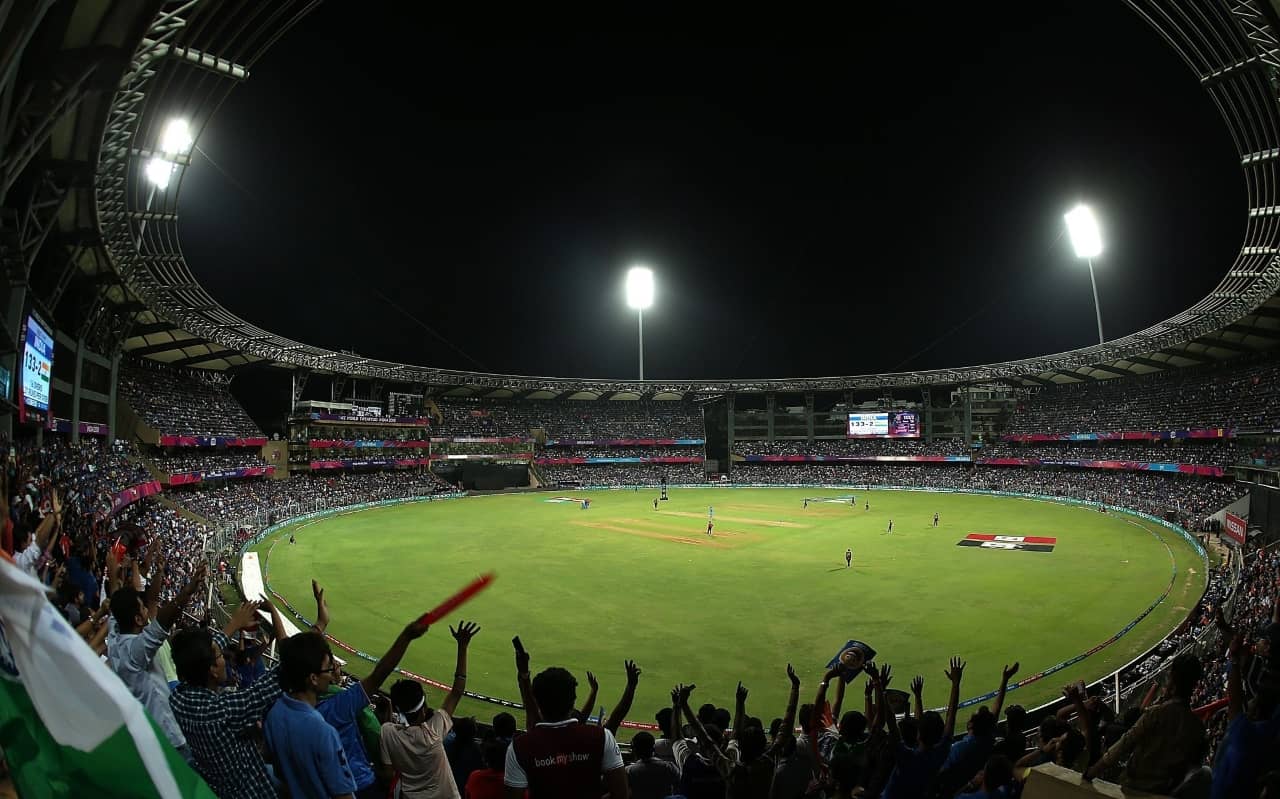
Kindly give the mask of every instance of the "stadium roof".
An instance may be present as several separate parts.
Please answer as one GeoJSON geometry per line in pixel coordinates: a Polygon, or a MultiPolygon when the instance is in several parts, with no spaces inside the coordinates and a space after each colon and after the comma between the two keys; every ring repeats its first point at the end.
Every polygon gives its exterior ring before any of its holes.
{"type": "MultiPolygon", "coordinates": [[[[173,117],[187,118],[196,139],[231,90],[248,77],[260,55],[316,5],[308,0],[282,0],[270,4],[223,2],[135,2],[37,4],[23,27],[5,27],[30,36],[28,57],[41,56],[49,65],[49,89],[37,95],[51,132],[31,138],[29,149],[45,156],[37,161],[5,155],[6,190],[19,185],[28,199],[15,216],[36,221],[23,227],[6,217],[4,227],[20,229],[32,294],[47,313],[100,351],[118,351],[179,366],[223,371],[261,362],[282,368],[434,387],[458,392],[521,396],[661,397],[730,391],[816,391],[1001,381],[1034,385],[1109,378],[1217,361],[1274,347],[1280,340],[1280,174],[1280,110],[1276,89],[1280,59],[1280,15],[1270,0],[1128,0],[1128,5],[1181,55],[1219,109],[1239,154],[1247,192],[1246,229],[1239,253],[1215,290],[1192,307],[1149,328],[1102,345],[1002,363],[888,374],[795,378],[636,381],[487,374],[397,363],[316,347],[271,333],[239,317],[207,293],[185,263],[177,231],[183,169],[164,193],[153,190],[141,171],[157,147],[162,127],[173,117]]],[[[6,70],[6,88],[17,82],[6,70]]]]}

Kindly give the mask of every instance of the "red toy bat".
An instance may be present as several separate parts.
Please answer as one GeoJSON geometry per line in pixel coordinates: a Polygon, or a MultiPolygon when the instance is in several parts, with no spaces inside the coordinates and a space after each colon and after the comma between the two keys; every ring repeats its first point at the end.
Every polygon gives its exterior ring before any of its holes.
{"type": "Polygon", "coordinates": [[[420,618],[418,622],[433,625],[458,607],[469,600],[492,583],[497,575],[491,572],[479,577],[448,598],[435,608],[429,611],[420,618]]]}

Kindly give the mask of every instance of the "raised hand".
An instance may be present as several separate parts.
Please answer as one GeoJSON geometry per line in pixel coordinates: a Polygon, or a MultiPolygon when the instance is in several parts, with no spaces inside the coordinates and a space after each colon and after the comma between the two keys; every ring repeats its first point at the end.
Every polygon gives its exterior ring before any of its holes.
{"type": "MultiPolygon", "coordinates": [[[[202,585],[207,575],[207,571],[208,567],[205,561],[201,560],[193,570],[188,585],[192,593],[202,585]]],[[[161,565],[163,568],[163,561],[161,565]]]]}
{"type": "Polygon", "coordinates": [[[626,671],[626,677],[627,685],[633,687],[637,685],[642,672],[640,668],[636,665],[634,661],[628,660],[624,662],[624,667],[626,671]]]}
{"type": "Polygon", "coordinates": [[[911,689],[913,694],[917,696],[921,695],[923,690],[924,680],[923,676],[918,675],[911,681],[911,689]]]}
{"type": "Polygon", "coordinates": [[[599,685],[596,677],[591,671],[587,671],[587,678],[588,684],[590,688],[593,692],[599,690],[599,685]]]}
{"type": "Polygon", "coordinates": [[[320,587],[315,579],[311,579],[311,586],[313,591],[313,595],[318,606],[324,602],[324,589],[320,587]]]}
{"type": "Polygon", "coordinates": [[[1020,662],[1016,662],[1011,665],[1004,666],[1002,673],[1002,680],[1007,684],[1013,676],[1017,674],[1020,666],[1020,662]]]}
{"type": "Polygon", "coordinates": [[[518,674],[526,674],[529,672],[530,660],[530,655],[523,647],[518,635],[512,639],[513,646],[515,650],[515,656],[516,666],[518,674]]]}
{"type": "Polygon", "coordinates": [[[409,641],[415,640],[423,636],[429,630],[429,625],[425,623],[424,617],[420,617],[409,623],[403,630],[402,635],[409,641]]]}
{"type": "Polygon", "coordinates": [[[867,678],[864,687],[864,692],[867,697],[869,697],[873,694],[875,687],[875,681],[876,679],[873,668],[868,668],[867,673],[867,678]]]}
{"type": "Polygon", "coordinates": [[[744,687],[740,680],[737,685],[735,696],[738,704],[745,704],[749,693],[748,689],[744,687]]]}
{"type": "Polygon", "coordinates": [[[892,679],[892,670],[891,666],[887,664],[883,664],[880,668],[877,677],[876,675],[877,685],[882,689],[887,689],[892,679]]]}
{"type": "Polygon", "coordinates": [[[1073,703],[1083,703],[1084,697],[1079,688],[1078,684],[1073,682],[1066,685],[1062,690],[1063,696],[1069,701],[1073,703]]]}
{"type": "Polygon", "coordinates": [[[843,672],[843,667],[837,663],[837,665],[830,668],[824,675],[823,681],[826,682],[839,678],[843,672]]]}
{"type": "Polygon", "coordinates": [[[962,677],[963,671],[967,663],[958,657],[953,657],[950,661],[950,667],[945,673],[946,678],[953,683],[959,683],[962,677]]]}
{"type": "Polygon", "coordinates": [[[251,625],[254,621],[255,615],[261,603],[252,599],[241,604],[231,616],[228,626],[235,630],[239,630],[251,625]]]}
{"type": "Polygon", "coordinates": [[[273,603],[266,594],[261,594],[257,601],[263,610],[269,613],[273,612],[275,608],[273,603]]]}
{"type": "Polygon", "coordinates": [[[1233,637],[1228,648],[1228,654],[1229,660],[1233,663],[1239,664],[1246,650],[1243,633],[1237,632],[1233,637]]]}
{"type": "MultiPolygon", "coordinates": [[[[480,631],[480,627],[473,622],[461,621],[456,630],[451,625],[450,632],[460,646],[467,646],[475,635],[480,631]]],[[[423,632],[425,632],[426,625],[423,623],[423,632]]]]}
{"type": "Polygon", "coordinates": [[[676,698],[681,706],[687,706],[689,698],[696,686],[695,684],[681,684],[676,687],[676,698]]]}
{"type": "Polygon", "coordinates": [[[800,683],[800,679],[793,667],[792,664],[788,663],[787,668],[787,675],[793,687],[799,687],[800,683]]]}

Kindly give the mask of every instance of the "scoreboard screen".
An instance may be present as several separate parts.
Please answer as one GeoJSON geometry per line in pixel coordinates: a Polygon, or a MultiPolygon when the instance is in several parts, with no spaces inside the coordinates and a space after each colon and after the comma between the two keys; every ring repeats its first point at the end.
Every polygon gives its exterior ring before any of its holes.
{"type": "Polygon", "coordinates": [[[24,404],[46,412],[49,408],[51,375],[54,352],[54,341],[51,333],[33,313],[27,319],[21,369],[21,390],[24,404]]]}
{"type": "Polygon", "coordinates": [[[918,413],[911,411],[863,413],[848,413],[847,438],[919,438],[921,434],[918,413]]]}

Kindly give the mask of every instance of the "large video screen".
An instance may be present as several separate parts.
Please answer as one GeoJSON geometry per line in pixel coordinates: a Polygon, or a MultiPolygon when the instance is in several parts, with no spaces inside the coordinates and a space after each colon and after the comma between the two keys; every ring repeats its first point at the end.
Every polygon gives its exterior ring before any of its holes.
{"type": "Polygon", "coordinates": [[[24,404],[46,412],[49,407],[51,374],[54,351],[54,340],[48,328],[34,315],[30,315],[27,320],[23,357],[22,362],[21,387],[24,404]]]}
{"type": "Polygon", "coordinates": [[[921,434],[918,413],[911,411],[899,411],[898,412],[848,413],[847,438],[919,438],[921,434]]]}

